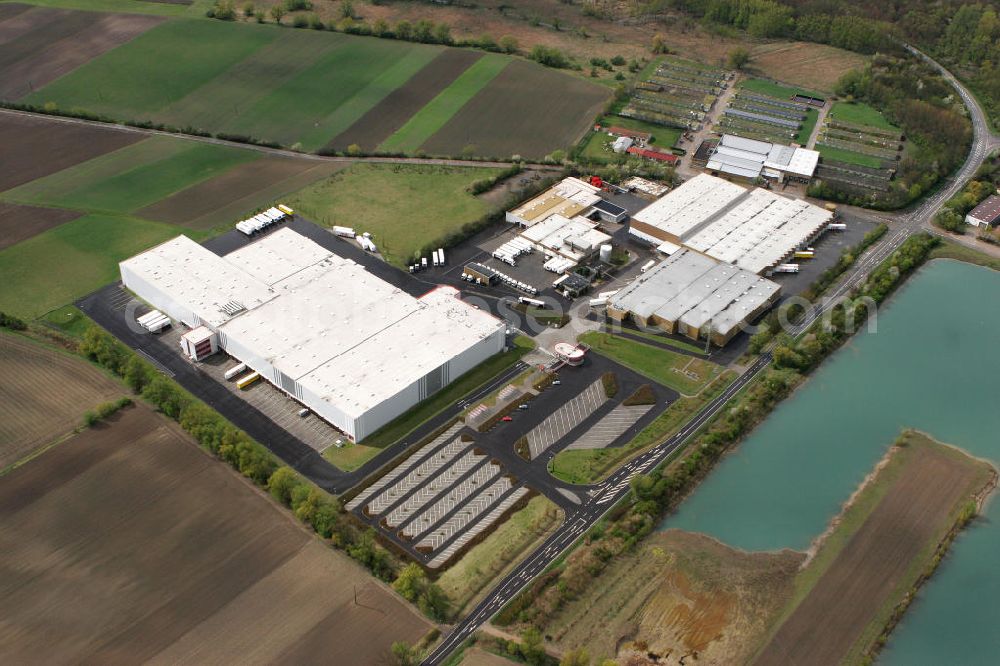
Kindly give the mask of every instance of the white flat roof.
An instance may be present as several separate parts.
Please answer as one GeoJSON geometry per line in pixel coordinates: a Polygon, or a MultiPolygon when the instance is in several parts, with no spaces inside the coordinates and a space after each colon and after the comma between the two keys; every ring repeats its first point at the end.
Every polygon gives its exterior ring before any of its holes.
{"type": "Polygon", "coordinates": [[[672,235],[682,240],[696,231],[707,221],[737,199],[745,194],[745,189],[731,182],[705,174],[699,174],[635,214],[633,219],[672,235]]]}
{"type": "Polygon", "coordinates": [[[818,151],[797,147],[780,146],[776,145],[764,163],[765,167],[804,177],[812,177],[816,169],[820,155],[818,151]]]}
{"type": "Polygon", "coordinates": [[[804,201],[787,198],[773,192],[757,188],[737,204],[685,242],[687,247],[752,272],[759,273],[778,263],[816,235],[832,218],[833,213],[804,201]]]}
{"type": "Polygon", "coordinates": [[[232,308],[223,309],[232,302],[246,309],[254,308],[273,299],[276,294],[268,285],[234,264],[223,260],[212,252],[185,236],[178,236],[134,257],[121,262],[123,267],[142,277],[176,302],[183,303],[213,329],[232,318],[232,308]]]}
{"type": "Polygon", "coordinates": [[[549,251],[558,253],[579,261],[598,246],[611,240],[609,235],[597,230],[598,224],[583,217],[568,218],[559,214],[552,214],[521,232],[521,237],[549,251]]]}
{"type": "Polygon", "coordinates": [[[331,253],[311,240],[286,227],[222,258],[181,236],[124,262],[131,271],[247,350],[355,419],[438,367],[505,327],[498,319],[461,301],[453,288],[443,286],[417,299],[384,281],[352,261],[331,253]],[[246,311],[217,314],[217,304],[240,299],[246,311]]]}

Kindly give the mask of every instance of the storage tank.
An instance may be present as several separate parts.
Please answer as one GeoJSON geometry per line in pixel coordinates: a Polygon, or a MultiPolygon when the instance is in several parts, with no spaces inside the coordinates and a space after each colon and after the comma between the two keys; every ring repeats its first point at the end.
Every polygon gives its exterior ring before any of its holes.
{"type": "Polygon", "coordinates": [[[599,253],[599,258],[601,262],[606,263],[610,263],[612,251],[612,246],[609,244],[605,244],[600,246],[599,253]]]}

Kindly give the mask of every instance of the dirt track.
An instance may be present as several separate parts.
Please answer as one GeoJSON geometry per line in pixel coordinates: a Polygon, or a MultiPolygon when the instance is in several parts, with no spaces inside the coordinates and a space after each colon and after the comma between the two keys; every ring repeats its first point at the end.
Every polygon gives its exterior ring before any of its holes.
{"type": "Polygon", "coordinates": [[[802,602],[782,625],[754,663],[763,665],[782,664],[808,664],[818,666],[839,664],[862,636],[864,630],[876,617],[880,608],[892,599],[896,586],[904,582],[907,571],[927,547],[940,539],[950,526],[950,517],[958,502],[970,495],[982,471],[970,463],[931,447],[921,447],[907,463],[899,477],[893,481],[886,494],[802,602]]]}
{"type": "Polygon", "coordinates": [[[327,148],[343,151],[352,144],[357,144],[364,150],[373,150],[396,131],[471,65],[482,57],[482,53],[469,50],[448,49],[444,51],[402,86],[389,93],[384,99],[350,127],[330,141],[327,148]]]}
{"type": "Polygon", "coordinates": [[[0,469],[7,467],[36,449],[64,435],[81,423],[83,413],[100,403],[123,394],[121,387],[94,367],[82,360],[47,348],[15,335],[2,333],[0,337],[0,376],[4,377],[0,385],[0,469]]]}
{"type": "Polygon", "coordinates": [[[9,189],[139,141],[146,137],[142,134],[81,123],[58,122],[43,116],[34,116],[16,113],[0,113],[0,145],[4,146],[0,154],[0,192],[9,189]]]}
{"type": "Polygon", "coordinates": [[[203,452],[174,425],[142,406],[125,409],[110,424],[84,431],[0,479],[0,552],[4,552],[4,575],[0,579],[0,663],[320,663],[368,664],[382,662],[394,640],[414,642],[429,629],[429,623],[350,560],[327,547],[230,469],[203,452]]]}
{"type": "Polygon", "coordinates": [[[0,250],[30,238],[43,232],[77,218],[82,214],[72,210],[46,208],[0,203],[0,250]]]}

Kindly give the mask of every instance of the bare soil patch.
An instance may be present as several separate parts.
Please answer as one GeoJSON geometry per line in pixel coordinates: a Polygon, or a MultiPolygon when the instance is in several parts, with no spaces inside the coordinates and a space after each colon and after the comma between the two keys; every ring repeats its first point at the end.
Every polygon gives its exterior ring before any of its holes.
{"type": "Polygon", "coordinates": [[[282,157],[267,156],[238,166],[219,175],[180,191],[135,213],[140,217],[200,229],[209,229],[224,223],[237,221],[236,216],[255,209],[282,195],[297,190],[314,181],[328,176],[348,165],[282,157]]]}
{"type": "Polygon", "coordinates": [[[848,71],[862,67],[866,60],[864,56],[851,52],[824,45],[799,42],[778,42],[756,46],[751,49],[752,58],[750,68],[776,80],[810,89],[831,92],[840,77],[848,71]]]}
{"type": "Polygon", "coordinates": [[[0,375],[4,378],[0,385],[0,470],[20,460],[38,448],[64,435],[80,424],[83,413],[100,403],[120,396],[123,392],[120,386],[94,367],[82,360],[40,345],[17,335],[0,332],[0,375]]]}
{"type": "Polygon", "coordinates": [[[84,431],[0,479],[0,544],[6,569],[0,585],[0,661],[7,663],[138,663],[378,663],[396,639],[414,643],[430,626],[416,612],[351,561],[303,530],[292,517],[224,465],[205,454],[181,429],[141,405],[122,411],[106,425],[84,431]]]}
{"type": "Polygon", "coordinates": [[[75,219],[82,214],[78,212],[64,209],[58,209],[0,203],[0,250],[28,239],[45,231],[75,219]]]}
{"type": "Polygon", "coordinates": [[[890,485],[885,494],[802,601],[780,627],[754,662],[760,664],[793,663],[818,665],[839,664],[864,637],[870,643],[876,635],[866,635],[866,630],[902,598],[931,557],[937,544],[954,524],[957,507],[982,489],[986,466],[956,451],[926,440],[908,443],[905,463],[898,477],[889,480],[890,485]]]}
{"type": "Polygon", "coordinates": [[[331,140],[327,147],[341,151],[355,143],[365,150],[372,150],[399,129],[415,114],[450,84],[463,72],[484,54],[466,49],[446,49],[417,73],[404,85],[391,92],[378,104],[346,130],[331,140]]]}
{"type": "Polygon", "coordinates": [[[40,117],[31,117],[0,111],[0,145],[4,146],[0,154],[0,192],[69,167],[136,142],[145,138],[142,134],[40,117]]]}
{"type": "Polygon", "coordinates": [[[430,154],[458,155],[466,145],[475,145],[477,154],[498,157],[508,157],[515,153],[528,158],[540,158],[555,149],[566,147],[575,142],[591,125],[593,119],[610,96],[610,91],[580,79],[522,61],[514,61],[478,93],[435,134],[421,148],[430,154]],[[525,105],[524,90],[532,90],[530,104],[525,105]]]}
{"type": "Polygon", "coordinates": [[[9,40],[0,45],[0,98],[13,100],[24,96],[79,67],[94,58],[130,40],[163,21],[163,17],[123,14],[111,14],[41,8],[33,8],[0,25],[0,31],[8,24],[15,24],[4,31],[9,40]],[[19,27],[22,32],[12,35],[19,27]]]}
{"type": "Polygon", "coordinates": [[[739,663],[750,657],[750,637],[760,634],[790,597],[795,573],[805,556],[788,550],[777,553],[744,553],[703,535],[670,530],[651,535],[638,550],[613,564],[583,596],[561,611],[554,622],[545,628],[545,633],[552,635],[561,650],[587,646],[591,654],[625,657],[655,655],[673,664],[686,655],[697,655],[698,663],[739,663]]]}
{"type": "Polygon", "coordinates": [[[4,3],[0,5],[0,26],[2,22],[19,14],[31,8],[30,5],[14,3],[4,3]]]}

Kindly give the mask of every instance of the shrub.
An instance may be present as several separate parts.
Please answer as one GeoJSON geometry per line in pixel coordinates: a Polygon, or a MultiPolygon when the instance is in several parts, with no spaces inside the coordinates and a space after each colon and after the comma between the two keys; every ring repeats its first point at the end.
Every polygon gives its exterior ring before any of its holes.
{"type": "Polygon", "coordinates": [[[545,66],[555,68],[569,68],[571,63],[568,58],[558,49],[539,44],[533,47],[528,57],[533,60],[545,66]]]}
{"type": "Polygon", "coordinates": [[[0,311],[0,328],[5,328],[11,330],[26,330],[27,326],[25,322],[19,318],[0,311]]]}
{"type": "Polygon", "coordinates": [[[618,387],[617,376],[612,372],[607,372],[602,375],[601,379],[607,399],[614,398],[618,391],[618,387]]]}

